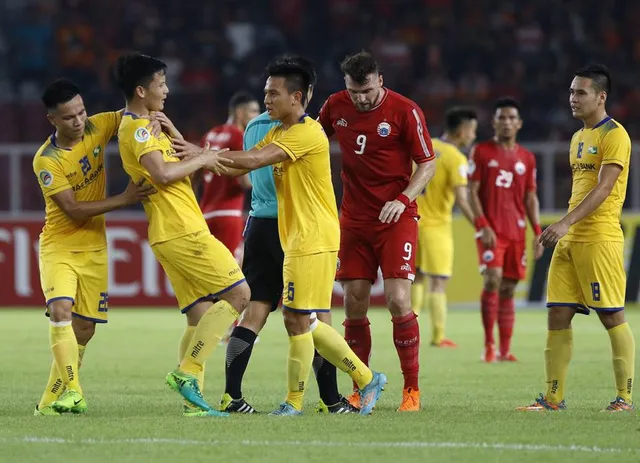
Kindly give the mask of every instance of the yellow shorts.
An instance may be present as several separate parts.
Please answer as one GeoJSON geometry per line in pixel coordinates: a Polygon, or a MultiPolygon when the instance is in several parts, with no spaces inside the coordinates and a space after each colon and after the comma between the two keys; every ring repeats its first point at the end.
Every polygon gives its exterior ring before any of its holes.
{"type": "Polygon", "coordinates": [[[599,242],[580,242],[560,241],[555,248],[549,269],[547,291],[547,307],[562,306],[575,307],[578,312],[588,314],[590,309],[598,311],[612,312],[623,310],[625,301],[626,277],[623,260],[624,243],[607,241],[599,242]]]}
{"type": "Polygon", "coordinates": [[[196,304],[204,300],[212,300],[246,280],[232,253],[206,229],[185,236],[154,244],[152,250],[169,278],[183,314],[196,304]]]}
{"type": "Polygon", "coordinates": [[[453,236],[450,223],[446,225],[432,226],[419,226],[417,252],[416,256],[417,266],[420,272],[428,275],[448,278],[451,277],[453,268],[453,236]]]}
{"type": "Polygon", "coordinates": [[[309,255],[290,257],[285,255],[283,267],[283,309],[306,313],[317,312],[326,312],[330,310],[334,283],[337,267],[337,252],[325,252],[309,255]]]}
{"type": "Polygon", "coordinates": [[[73,301],[72,313],[79,318],[99,323],[107,323],[108,301],[108,265],[107,248],[95,251],[75,252],[68,251],[40,253],[39,258],[40,278],[42,290],[45,297],[48,312],[48,305],[55,300],[66,299],[73,301]]]}

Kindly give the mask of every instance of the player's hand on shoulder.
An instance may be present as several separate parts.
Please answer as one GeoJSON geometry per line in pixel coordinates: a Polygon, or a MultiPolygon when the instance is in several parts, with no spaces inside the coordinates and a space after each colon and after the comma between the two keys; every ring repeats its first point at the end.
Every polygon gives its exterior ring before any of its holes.
{"type": "Polygon", "coordinates": [[[145,182],[147,181],[143,178],[138,181],[134,183],[131,179],[125,190],[122,194],[127,204],[134,204],[141,201],[145,200],[148,196],[157,192],[156,188],[152,184],[145,182]]]}
{"type": "Polygon", "coordinates": [[[570,226],[567,220],[561,219],[561,220],[551,225],[544,230],[540,236],[539,242],[545,247],[554,247],[560,239],[568,233],[570,226]]]}
{"type": "Polygon", "coordinates": [[[497,241],[497,237],[495,233],[491,227],[485,227],[480,230],[481,234],[480,238],[483,246],[488,249],[492,249],[496,247],[497,241]]]}
{"type": "Polygon", "coordinates": [[[152,121],[157,121],[161,126],[161,130],[166,132],[172,139],[177,139],[184,140],[184,138],[169,118],[162,112],[157,111],[150,114],[149,119],[152,121]]]}
{"type": "Polygon", "coordinates": [[[405,211],[406,207],[403,203],[397,200],[395,200],[386,202],[379,216],[379,220],[384,223],[398,222],[403,212],[405,211]]]}
{"type": "Polygon", "coordinates": [[[150,115],[144,115],[146,116],[141,116],[141,118],[149,120],[149,122],[146,128],[153,136],[157,138],[162,132],[162,127],[160,121],[159,121],[152,116],[150,115]]]}

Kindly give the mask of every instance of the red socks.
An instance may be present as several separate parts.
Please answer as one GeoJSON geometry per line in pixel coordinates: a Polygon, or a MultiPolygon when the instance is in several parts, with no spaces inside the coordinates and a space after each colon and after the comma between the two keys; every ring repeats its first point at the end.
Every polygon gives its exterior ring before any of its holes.
{"type": "Polygon", "coordinates": [[[500,299],[499,302],[498,321],[500,344],[500,354],[503,356],[507,355],[510,351],[511,341],[515,319],[514,299],[510,298],[508,299],[500,299]]]}
{"type": "Polygon", "coordinates": [[[392,317],[394,342],[400,360],[401,368],[404,378],[404,388],[412,388],[418,391],[419,359],[420,336],[419,327],[416,314],[412,312],[402,317],[392,317]]]}
{"type": "Polygon", "coordinates": [[[481,311],[482,319],[485,335],[485,345],[491,345],[495,344],[494,337],[494,326],[498,317],[498,308],[499,300],[497,292],[489,292],[483,289],[481,297],[481,311]]]}

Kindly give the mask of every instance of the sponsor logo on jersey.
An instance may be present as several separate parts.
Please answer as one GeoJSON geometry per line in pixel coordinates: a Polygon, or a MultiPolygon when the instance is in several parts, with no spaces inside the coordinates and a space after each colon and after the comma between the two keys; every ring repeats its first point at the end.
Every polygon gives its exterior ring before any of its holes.
{"type": "Polygon", "coordinates": [[[100,153],[102,149],[101,146],[98,145],[93,151],[94,158],[95,157],[97,157],[100,153]]]}
{"type": "Polygon", "coordinates": [[[385,122],[381,122],[378,126],[377,129],[377,133],[382,137],[386,137],[390,135],[391,131],[391,127],[389,123],[385,122]]]}
{"type": "Polygon", "coordinates": [[[41,170],[38,175],[41,182],[44,187],[49,187],[53,182],[54,178],[51,172],[50,172],[46,170],[41,170]]]}
{"type": "Polygon", "coordinates": [[[587,151],[589,155],[590,154],[594,155],[598,153],[597,147],[595,146],[589,146],[587,151]]]}
{"type": "Polygon", "coordinates": [[[145,143],[146,142],[150,139],[150,135],[149,131],[145,128],[144,127],[140,127],[135,131],[134,136],[135,140],[141,143],[145,143]]]}
{"type": "Polygon", "coordinates": [[[517,161],[514,167],[516,173],[520,175],[526,174],[525,173],[526,171],[526,167],[524,163],[520,161],[517,161]]]}
{"type": "Polygon", "coordinates": [[[499,162],[497,160],[493,159],[487,164],[489,168],[490,167],[499,167],[499,162]]]}
{"type": "Polygon", "coordinates": [[[575,171],[595,171],[597,166],[593,163],[582,163],[581,162],[573,164],[572,169],[575,171]]]}
{"type": "Polygon", "coordinates": [[[408,264],[406,263],[402,265],[400,269],[402,271],[411,272],[412,270],[411,266],[408,264]]]}
{"type": "Polygon", "coordinates": [[[336,123],[337,126],[343,127],[347,127],[347,122],[344,118],[340,118],[336,123]]]}
{"type": "Polygon", "coordinates": [[[482,258],[483,262],[488,263],[493,261],[495,256],[494,257],[494,252],[490,250],[485,250],[483,253],[482,258]]]}

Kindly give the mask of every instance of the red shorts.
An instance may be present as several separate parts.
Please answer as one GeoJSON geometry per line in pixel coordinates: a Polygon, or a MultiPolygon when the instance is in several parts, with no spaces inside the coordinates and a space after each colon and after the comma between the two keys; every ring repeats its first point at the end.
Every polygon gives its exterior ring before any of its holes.
{"type": "Polygon", "coordinates": [[[220,217],[214,217],[206,220],[207,224],[212,235],[213,235],[227,247],[231,253],[235,255],[236,251],[240,246],[242,242],[242,235],[245,222],[242,217],[228,216],[224,216],[220,217]]]}
{"type": "Polygon", "coordinates": [[[341,222],[341,238],[336,279],[341,280],[363,279],[372,281],[376,281],[378,268],[381,268],[384,279],[394,278],[414,280],[415,276],[415,255],[418,231],[417,220],[412,217],[401,218],[397,223],[385,224],[380,222],[356,224],[352,223],[346,224],[341,222]]]}
{"type": "Polygon", "coordinates": [[[526,276],[526,245],[525,241],[514,241],[497,238],[496,248],[491,249],[485,248],[482,244],[481,240],[476,238],[481,273],[487,268],[502,268],[503,272],[503,277],[514,280],[524,280],[526,276]]]}

